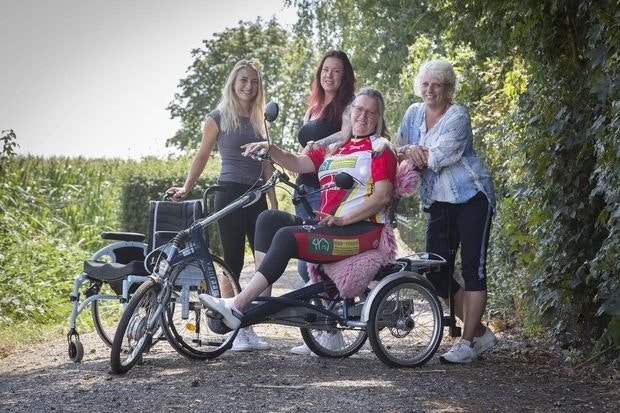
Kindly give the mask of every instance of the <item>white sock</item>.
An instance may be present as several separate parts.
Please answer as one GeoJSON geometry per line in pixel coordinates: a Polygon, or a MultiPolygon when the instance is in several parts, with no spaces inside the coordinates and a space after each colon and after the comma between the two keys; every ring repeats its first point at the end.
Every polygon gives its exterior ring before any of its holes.
{"type": "Polygon", "coordinates": [[[242,310],[241,312],[234,303],[234,297],[230,297],[232,298],[227,298],[224,300],[228,301],[228,304],[231,309],[239,314],[243,315],[244,314],[242,310]]]}

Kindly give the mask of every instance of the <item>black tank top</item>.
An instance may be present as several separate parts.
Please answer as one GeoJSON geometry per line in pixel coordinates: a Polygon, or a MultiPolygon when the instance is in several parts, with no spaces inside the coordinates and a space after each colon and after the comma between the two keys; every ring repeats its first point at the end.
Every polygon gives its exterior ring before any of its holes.
{"type": "MultiPolygon", "coordinates": [[[[305,147],[309,141],[317,141],[340,131],[341,127],[341,121],[337,122],[325,119],[315,119],[309,121],[302,125],[298,132],[297,140],[302,147],[305,147]]],[[[319,181],[316,173],[305,173],[298,176],[296,183],[299,185],[303,184],[315,188],[319,188],[319,181]]]]}

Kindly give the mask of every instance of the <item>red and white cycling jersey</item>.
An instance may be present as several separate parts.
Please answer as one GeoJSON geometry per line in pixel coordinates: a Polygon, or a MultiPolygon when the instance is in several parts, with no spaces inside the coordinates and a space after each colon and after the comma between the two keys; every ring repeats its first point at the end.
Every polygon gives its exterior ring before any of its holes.
{"type": "MultiPolygon", "coordinates": [[[[394,183],[396,172],[397,159],[388,139],[374,136],[359,138],[352,138],[332,154],[327,155],[327,148],[322,147],[308,154],[318,172],[321,190],[321,203],[320,212],[336,216],[344,216],[349,211],[359,205],[372,194],[375,182],[387,179],[394,183]],[[345,172],[353,177],[354,183],[352,189],[342,189],[335,186],[335,176],[341,172],[345,172]]],[[[368,218],[369,221],[383,224],[387,222],[386,211],[384,210],[368,218]]]]}

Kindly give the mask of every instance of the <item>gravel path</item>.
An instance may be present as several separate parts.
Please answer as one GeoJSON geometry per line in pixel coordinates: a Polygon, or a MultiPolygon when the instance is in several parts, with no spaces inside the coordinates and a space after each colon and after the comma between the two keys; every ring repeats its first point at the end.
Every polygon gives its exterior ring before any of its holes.
{"type": "MultiPolygon", "coordinates": [[[[0,412],[48,411],[95,412],[188,411],[223,412],[330,412],[470,412],[493,411],[551,412],[620,412],[619,372],[609,367],[596,369],[591,367],[570,368],[556,354],[546,351],[514,330],[498,331],[500,343],[475,364],[466,366],[447,366],[439,364],[437,356],[420,369],[395,369],[387,367],[374,356],[368,343],[353,357],[337,360],[292,355],[288,350],[302,341],[297,328],[268,325],[256,326],[257,333],[273,345],[273,350],[245,353],[228,352],[212,361],[190,361],[177,354],[165,342],[157,344],[142,365],[135,366],[127,375],[117,376],[109,373],[109,351],[95,334],[81,334],[86,353],[82,363],[75,364],[68,359],[66,337],[15,352],[0,361],[0,412]]],[[[275,293],[280,294],[301,284],[293,272],[287,272],[275,293]]],[[[438,354],[450,347],[452,340],[445,336],[438,354]]]]}

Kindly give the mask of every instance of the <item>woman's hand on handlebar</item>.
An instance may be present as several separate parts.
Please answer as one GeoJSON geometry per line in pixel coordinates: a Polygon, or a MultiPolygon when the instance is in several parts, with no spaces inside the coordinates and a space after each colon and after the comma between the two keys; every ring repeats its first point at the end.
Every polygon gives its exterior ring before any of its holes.
{"type": "Polygon", "coordinates": [[[187,196],[188,192],[184,187],[171,187],[165,191],[166,199],[176,202],[180,201],[187,196]]]}
{"type": "Polygon", "coordinates": [[[254,142],[243,145],[241,147],[245,151],[241,154],[244,156],[250,156],[256,154],[262,150],[266,153],[269,149],[269,143],[266,141],[263,141],[259,142],[254,142]]]}

